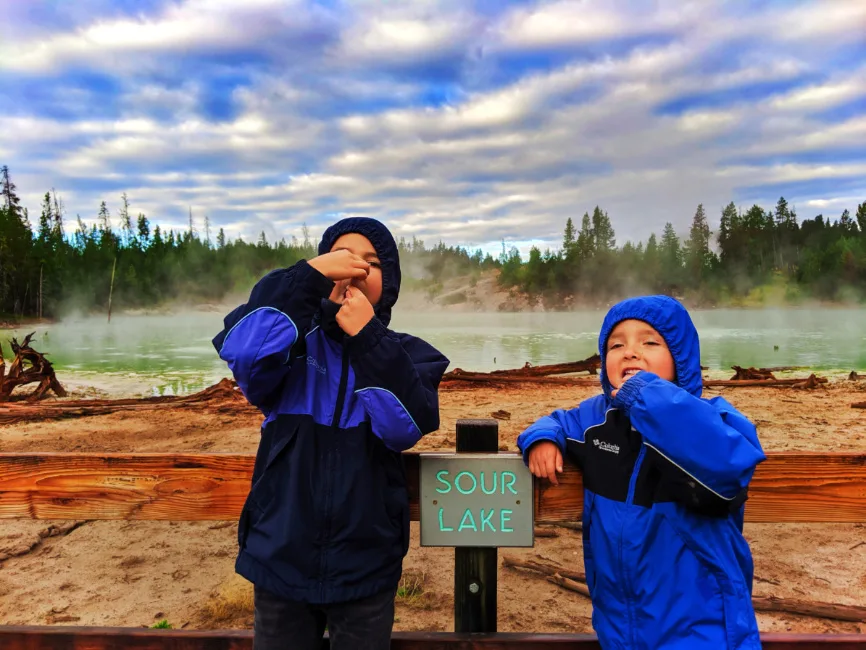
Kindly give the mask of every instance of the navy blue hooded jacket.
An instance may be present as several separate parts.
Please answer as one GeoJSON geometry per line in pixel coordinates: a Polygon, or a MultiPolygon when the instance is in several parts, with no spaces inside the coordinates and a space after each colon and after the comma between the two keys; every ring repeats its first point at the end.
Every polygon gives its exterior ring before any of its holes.
{"type": "Polygon", "coordinates": [[[437,389],[449,360],[423,340],[387,329],[391,308],[397,299],[400,285],[398,250],[390,233],[380,222],[366,218],[349,218],[336,223],[324,233],[318,253],[327,253],[340,236],[353,231],[370,239],[381,262],[384,288],[373,319],[353,338],[345,335],[334,320],[340,306],[327,299],[335,284],[304,261],[269,274],[256,284],[247,302],[225,317],[225,328],[213,341],[246,397],[265,414],[250,492],[239,521],[237,572],[261,588],[287,599],[316,604],[350,601],[397,588],[409,542],[409,511],[402,452],[439,426],[437,389]]]}
{"type": "Polygon", "coordinates": [[[603,394],[585,401],[573,410],[559,410],[537,421],[517,439],[525,459],[531,446],[541,440],[553,441],[581,467],[584,479],[583,541],[586,577],[593,604],[593,625],[604,649],[707,650],[760,649],[759,633],[751,601],[753,566],[750,550],[741,532],[747,486],[757,464],[765,459],[754,426],[722,397],[703,400],[698,335],[686,310],[676,300],[662,295],[629,299],[613,307],[605,318],[599,337],[603,394]],[[605,367],[608,336],[617,324],[626,319],[644,320],[663,336],[675,363],[676,383],[668,382],[649,372],[641,371],[621,385],[614,399],[605,367]]]}

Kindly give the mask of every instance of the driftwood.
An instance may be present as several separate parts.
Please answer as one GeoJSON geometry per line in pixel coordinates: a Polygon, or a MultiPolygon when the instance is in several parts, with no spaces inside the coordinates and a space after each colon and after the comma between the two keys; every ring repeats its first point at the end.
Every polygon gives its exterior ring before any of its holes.
{"type": "Polygon", "coordinates": [[[731,367],[735,371],[735,375],[731,377],[731,381],[754,380],[776,379],[771,370],[763,368],[761,369],[757,369],[753,367],[748,368],[744,368],[735,365],[731,367]]]}
{"type": "Polygon", "coordinates": [[[579,593],[587,598],[591,598],[589,590],[585,583],[578,582],[562,576],[556,573],[555,575],[546,577],[547,581],[574,592],[579,593]]]}
{"type": "Polygon", "coordinates": [[[753,596],[752,601],[755,611],[770,611],[797,614],[819,618],[856,622],[866,622],[866,607],[798,600],[779,598],[772,596],[763,597],[759,596],[753,596]]]}
{"type": "Polygon", "coordinates": [[[514,555],[503,554],[503,564],[506,568],[519,569],[527,569],[548,576],[559,575],[574,580],[585,583],[586,579],[584,572],[572,571],[551,562],[545,561],[526,560],[514,555]]]}
{"type": "Polygon", "coordinates": [[[593,377],[533,376],[496,376],[489,373],[480,373],[466,372],[459,368],[450,372],[447,377],[443,375],[442,384],[446,386],[459,382],[465,382],[472,384],[492,385],[503,383],[527,383],[553,385],[577,385],[598,386],[598,379],[593,377]]]}
{"type": "Polygon", "coordinates": [[[65,397],[67,393],[56,377],[54,370],[51,364],[43,354],[36,351],[29,345],[35,332],[27,335],[20,346],[15,337],[10,341],[14,357],[8,369],[2,354],[2,346],[0,346],[0,402],[7,402],[10,398],[15,387],[38,382],[37,388],[26,399],[33,401],[43,398],[50,389],[59,397],[65,397]],[[25,368],[25,362],[29,364],[30,368],[25,368]]]}
{"type": "MultiPolygon", "coordinates": [[[[780,598],[772,596],[753,596],[752,601],[755,611],[768,611],[788,613],[828,619],[856,622],[866,622],[866,607],[780,598]]],[[[590,597],[584,574],[567,570],[554,563],[543,561],[525,560],[506,554],[503,558],[504,566],[516,569],[526,569],[544,575],[548,581],[567,589],[590,597]]]]}
{"type": "Polygon", "coordinates": [[[821,385],[828,383],[828,379],[823,377],[818,377],[813,374],[806,378],[776,379],[725,380],[704,380],[703,387],[756,387],[760,386],[769,387],[815,388],[821,385]]]}
{"type": "Polygon", "coordinates": [[[0,405],[0,425],[26,421],[31,422],[101,415],[122,411],[148,410],[168,406],[187,406],[225,402],[219,406],[233,411],[253,408],[247,402],[232,380],[224,379],[218,383],[192,395],[180,396],[162,396],[149,398],[102,400],[73,400],[42,403],[38,405],[13,403],[0,405]]]}
{"type": "Polygon", "coordinates": [[[571,522],[557,521],[553,522],[543,521],[536,521],[536,524],[542,526],[552,526],[560,528],[565,528],[570,530],[579,532],[582,531],[582,523],[578,521],[579,522],[571,522]]]}
{"type": "Polygon", "coordinates": [[[445,374],[442,379],[443,382],[454,381],[485,382],[512,382],[535,381],[540,380],[544,383],[573,383],[574,379],[562,377],[551,377],[551,375],[564,375],[587,371],[591,375],[597,375],[600,365],[600,358],[597,353],[581,361],[538,366],[532,366],[528,361],[522,368],[499,370],[488,372],[468,372],[458,368],[445,374]]]}

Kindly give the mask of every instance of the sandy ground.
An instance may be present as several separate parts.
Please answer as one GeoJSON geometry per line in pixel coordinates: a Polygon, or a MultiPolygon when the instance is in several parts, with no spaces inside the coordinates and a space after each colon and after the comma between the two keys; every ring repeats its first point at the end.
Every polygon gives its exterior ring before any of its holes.
{"type": "MultiPolygon", "coordinates": [[[[242,627],[251,625],[251,587],[233,573],[237,529],[235,522],[85,522],[76,526],[66,522],[5,520],[0,531],[0,583],[0,624],[46,624],[148,626],[164,618],[175,627],[242,627]]],[[[0,451],[228,452],[255,453],[260,419],[253,410],[229,414],[197,408],[136,412],[0,428],[0,451]]],[[[755,594],[866,605],[866,524],[747,524],[746,531],[756,561],[755,594]]],[[[866,411],[850,409],[851,402],[866,400],[866,382],[836,381],[826,389],[811,391],[758,388],[709,390],[706,395],[723,394],[757,424],[765,450],[866,451],[866,411]]],[[[504,389],[450,388],[441,393],[442,427],[421,442],[419,450],[453,450],[457,418],[490,417],[492,412],[505,411],[499,425],[502,450],[515,450],[515,437],[534,419],[556,408],[569,407],[597,391],[587,387],[516,386],[504,389]]],[[[502,567],[499,576],[499,631],[591,631],[589,600],[540,580],[502,567]]],[[[414,522],[411,549],[405,561],[405,577],[421,585],[419,593],[398,598],[396,630],[452,630],[453,549],[419,548],[417,526],[414,522]]],[[[499,552],[542,557],[582,570],[580,534],[559,528],[559,538],[539,538],[534,549],[504,549],[499,552]]],[[[866,632],[866,624],[839,622],[792,615],[759,613],[761,630],[807,632],[866,632]]]]}

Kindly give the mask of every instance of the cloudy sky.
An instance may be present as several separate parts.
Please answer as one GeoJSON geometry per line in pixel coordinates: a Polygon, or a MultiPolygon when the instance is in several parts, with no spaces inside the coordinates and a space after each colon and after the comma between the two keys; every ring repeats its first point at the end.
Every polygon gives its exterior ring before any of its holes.
{"type": "Polygon", "coordinates": [[[558,246],[565,221],[599,205],[609,212],[619,242],[644,240],[669,220],[684,235],[698,203],[704,203],[714,226],[725,203],[773,205],[783,194],[803,219],[821,213],[835,217],[866,199],[866,0],[648,1],[361,0],[356,2],[285,0],[0,0],[0,164],[7,164],[30,212],[38,212],[41,193],[56,187],[71,218],[94,219],[102,199],[116,215],[124,190],[134,210],[165,226],[185,227],[187,211],[248,240],[264,230],[270,239],[300,234],[302,222],[315,234],[341,215],[371,215],[384,220],[397,235],[496,250],[504,238],[525,250],[531,242],[558,246]]]}

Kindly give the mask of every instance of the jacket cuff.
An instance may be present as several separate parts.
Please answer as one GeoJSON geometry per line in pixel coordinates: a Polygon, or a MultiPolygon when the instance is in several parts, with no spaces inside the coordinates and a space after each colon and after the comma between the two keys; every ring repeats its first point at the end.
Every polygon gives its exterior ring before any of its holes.
{"type": "Polygon", "coordinates": [[[644,387],[659,377],[652,372],[642,371],[630,378],[622,384],[613,400],[613,405],[626,411],[630,409],[644,387]]]}
{"type": "Polygon", "coordinates": [[[387,329],[381,321],[375,316],[354,336],[347,337],[345,343],[348,352],[351,356],[358,357],[363,355],[376,346],[387,333],[387,329]]]}
{"type": "Polygon", "coordinates": [[[528,466],[529,458],[529,454],[533,446],[537,443],[544,441],[553,442],[559,449],[563,456],[565,456],[566,450],[561,447],[555,435],[551,431],[545,430],[539,431],[522,442],[521,451],[525,465],[528,466]]]}
{"type": "Polygon", "coordinates": [[[312,266],[305,260],[301,260],[295,266],[296,280],[299,285],[307,288],[316,295],[326,298],[330,295],[334,288],[335,283],[312,266]]]}

